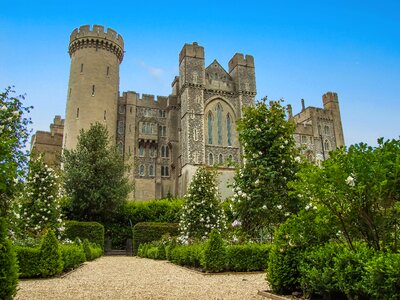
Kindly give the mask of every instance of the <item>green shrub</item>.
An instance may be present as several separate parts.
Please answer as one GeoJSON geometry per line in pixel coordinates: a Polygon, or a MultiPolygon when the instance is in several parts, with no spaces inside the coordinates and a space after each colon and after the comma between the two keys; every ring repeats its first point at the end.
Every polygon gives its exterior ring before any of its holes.
{"type": "Polygon", "coordinates": [[[40,265],[41,275],[44,277],[55,275],[61,273],[63,269],[63,263],[62,256],[59,244],[54,232],[51,230],[43,237],[40,252],[40,265]]]}
{"type": "Polygon", "coordinates": [[[204,246],[204,244],[194,244],[190,245],[181,245],[172,247],[170,250],[168,259],[172,262],[179,265],[197,268],[202,265],[202,261],[204,246]]]}
{"type": "Polygon", "coordinates": [[[12,299],[16,292],[16,288],[18,283],[18,266],[17,259],[15,251],[11,242],[7,236],[7,227],[5,218],[0,218],[0,299],[6,299],[4,300],[12,299]]]}
{"type": "Polygon", "coordinates": [[[75,244],[61,244],[61,249],[63,262],[64,270],[74,269],[87,260],[86,259],[85,253],[81,245],[77,244],[73,243],[75,244]]]}
{"type": "Polygon", "coordinates": [[[206,271],[215,272],[220,272],[225,269],[225,265],[226,251],[224,243],[221,236],[217,230],[218,229],[213,229],[210,234],[208,239],[205,244],[204,248],[203,265],[206,271]]]}
{"type": "Polygon", "coordinates": [[[101,247],[94,243],[89,242],[87,239],[84,239],[83,243],[82,244],[83,250],[88,261],[91,261],[99,257],[103,254],[103,250],[101,247]]]}
{"type": "Polygon", "coordinates": [[[90,248],[92,257],[92,260],[96,259],[102,256],[103,254],[104,253],[102,248],[96,244],[91,244],[90,248]]]}
{"type": "Polygon", "coordinates": [[[41,270],[40,266],[41,260],[41,254],[39,246],[35,248],[31,247],[17,246],[16,250],[20,272],[20,278],[28,278],[39,277],[41,274],[41,270]]]}
{"type": "Polygon", "coordinates": [[[172,236],[177,236],[179,233],[178,224],[172,223],[162,223],[146,222],[136,224],[133,228],[133,255],[137,255],[138,248],[141,243],[147,243],[161,239],[163,235],[168,234],[172,236]]]}
{"type": "Polygon", "coordinates": [[[269,252],[271,246],[263,244],[245,244],[243,245],[230,245],[226,247],[226,257],[227,269],[230,271],[262,271],[267,269],[269,252]]]}
{"type": "Polygon", "coordinates": [[[366,272],[363,278],[363,284],[365,292],[369,294],[373,300],[383,299],[388,300],[396,300],[400,299],[400,253],[385,253],[381,252],[374,256],[366,265],[366,272]]]}
{"type": "Polygon", "coordinates": [[[298,267],[301,260],[302,252],[302,248],[292,247],[282,247],[278,244],[274,244],[271,248],[269,255],[267,275],[266,278],[270,285],[273,291],[279,294],[290,294],[294,291],[300,290],[300,285],[299,281],[300,273],[298,267]]]}
{"type": "Polygon", "coordinates": [[[335,298],[347,296],[350,299],[366,298],[363,292],[362,277],[364,272],[365,265],[369,258],[373,255],[373,251],[366,244],[354,243],[354,250],[350,249],[346,244],[328,243],[324,245],[312,248],[305,252],[300,267],[300,280],[302,288],[305,294],[314,295],[320,295],[326,298],[335,298]]]}
{"type": "Polygon", "coordinates": [[[104,226],[99,223],[95,222],[86,222],[70,221],[66,221],[65,226],[64,237],[69,239],[73,241],[78,237],[82,240],[87,239],[91,242],[96,244],[104,250],[104,226]]]}

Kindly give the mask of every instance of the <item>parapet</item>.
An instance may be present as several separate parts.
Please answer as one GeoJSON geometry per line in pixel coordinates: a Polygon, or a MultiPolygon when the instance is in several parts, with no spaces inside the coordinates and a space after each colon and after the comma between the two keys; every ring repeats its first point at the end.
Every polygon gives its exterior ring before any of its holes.
{"type": "Polygon", "coordinates": [[[179,55],[179,62],[180,64],[184,57],[190,57],[204,59],[204,47],[200,46],[199,46],[197,42],[193,42],[192,44],[185,44],[182,49],[179,55]]]}
{"type": "Polygon", "coordinates": [[[166,107],[167,105],[168,100],[168,96],[158,96],[147,94],[142,94],[142,97],[139,99],[138,106],[151,107],[166,107]]]}
{"type": "Polygon", "coordinates": [[[74,29],[70,36],[69,52],[70,56],[76,49],[80,49],[82,47],[99,47],[116,53],[121,63],[123,58],[124,48],[124,42],[122,36],[112,29],[107,27],[106,32],[104,26],[98,25],[93,25],[93,28],[91,29],[90,25],[83,25],[78,28],[74,29]]]}
{"type": "Polygon", "coordinates": [[[337,104],[338,100],[338,96],[337,93],[333,92],[329,92],[325,93],[322,97],[322,98],[324,106],[328,103],[331,102],[336,102],[337,104]]]}
{"type": "Polygon", "coordinates": [[[248,54],[244,56],[242,53],[236,53],[229,62],[228,67],[229,65],[229,73],[237,66],[239,65],[242,66],[254,68],[254,58],[252,55],[248,55],[248,54]]]}

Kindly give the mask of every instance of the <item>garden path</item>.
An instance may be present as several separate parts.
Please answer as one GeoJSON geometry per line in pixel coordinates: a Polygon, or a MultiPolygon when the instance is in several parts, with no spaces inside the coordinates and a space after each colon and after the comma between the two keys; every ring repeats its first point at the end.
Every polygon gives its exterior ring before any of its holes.
{"type": "Polygon", "coordinates": [[[257,294],[258,290],[267,289],[265,274],[236,274],[204,275],[172,264],[166,261],[158,261],[135,257],[120,257],[106,256],[91,262],[85,263],[83,267],[63,277],[47,279],[21,280],[18,287],[19,290],[15,298],[19,300],[52,299],[75,299],[179,299],[264,299],[257,294]]]}

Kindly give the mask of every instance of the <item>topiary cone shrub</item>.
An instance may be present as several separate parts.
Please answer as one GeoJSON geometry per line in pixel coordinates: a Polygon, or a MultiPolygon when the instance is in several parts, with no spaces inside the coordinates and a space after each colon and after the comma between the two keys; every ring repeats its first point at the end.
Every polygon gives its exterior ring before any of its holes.
{"type": "Polygon", "coordinates": [[[60,246],[54,232],[51,230],[43,237],[40,252],[40,257],[41,273],[43,277],[46,277],[59,274],[62,272],[63,268],[62,252],[61,251],[60,246]]]}
{"type": "Polygon", "coordinates": [[[16,292],[16,288],[18,283],[18,265],[15,251],[11,242],[7,237],[7,229],[6,222],[4,218],[0,218],[0,298],[5,300],[12,299],[16,292]]]}
{"type": "Polygon", "coordinates": [[[207,271],[212,272],[220,272],[225,269],[225,265],[226,251],[224,243],[217,229],[214,228],[211,232],[207,241],[204,246],[203,261],[203,265],[207,271]]]}

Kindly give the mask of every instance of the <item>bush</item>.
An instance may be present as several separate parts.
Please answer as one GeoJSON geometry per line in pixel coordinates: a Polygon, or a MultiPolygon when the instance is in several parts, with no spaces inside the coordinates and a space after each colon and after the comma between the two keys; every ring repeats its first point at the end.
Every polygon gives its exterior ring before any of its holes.
{"type": "Polygon", "coordinates": [[[64,268],[64,270],[74,269],[86,261],[86,258],[85,253],[81,245],[77,244],[73,243],[75,244],[64,244],[60,245],[61,249],[62,256],[64,268]]]}
{"type": "Polygon", "coordinates": [[[169,253],[169,259],[170,261],[179,265],[197,268],[202,265],[202,260],[204,248],[204,244],[192,244],[186,246],[184,245],[176,246],[171,249],[169,253]]]}
{"type": "Polygon", "coordinates": [[[63,263],[62,256],[59,243],[53,231],[51,230],[43,237],[40,252],[40,263],[41,275],[44,277],[55,275],[61,273],[63,269],[63,263]]]}
{"type": "Polygon", "coordinates": [[[273,291],[279,294],[290,294],[294,291],[300,290],[300,283],[299,281],[300,273],[298,269],[298,266],[301,260],[302,252],[302,248],[293,247],[289,248],[285,248],[280,246],[281,245],[274,244],[271,248],[269,255],[267,275],[266,278],[270,285],[273,291]]]}
{"type": "Polygon", "coordinates": [[[204,248],[203,265],[206,270],[212,272],[220,272],[225,269],[225,265],[226,251],[224,243],[217,229],[213,229],[210,234],[208,239],[205,244],[204,248]]]}
{"type": "Polygon", "coordinates": [[[300,271],[301,275],[300,280],[302,288],[305,294],[314,295],[320,295],[326,298],[336,299],[345,295],[350,299],[358,299],[367,296],[363,293],[362,280],[362,276],[364,272],[365,265],[369,258],[373,255],[373,251],[364,244],[354,243],[354,250],[350,249],[347,245],[332,243],[328,243],[322,246],[316,247],[305,252],[300,267],[300,271]]]}
{"type": "Polygon", "coordinates": [[[30,247],[16,246],[16,250],[20,272],[20,278],[26,278],[39,277],[41,274],[41,254],[39,246],[34,248],[30,247]]]}
{"type": "Polygon", "coordinates": [[[83,250],[87,260],[90,261],[95,259],[99,257],[103,254],[103,251],[101,247],[94,243],[91,243],[86,239],[85,238],[82,244],[83,250]]]}
{"type": "Polygon", "coordinates": [[[363,281],[364,291],[370,294],[371,298],[375,300],[381,299],[392,300],[396,300],[400,299],[400,253],[385,253],[381,252],[372,258],[366,265],[366,273],[364,274],[363,281]]]}
{"type": "Polygon", "coordinates": [[[177,236],[179,233],[178,224],[172,223],[162,223],[146,222],[136,224],[133,228],[133,255],[137,255],[139,245],[142,243],[147,243],[161,239],[163,235],[168,234],[172,236],[177,236]]]}
{"type": "Polygon", "coordinates": [[[271,246],[263,244],[245,244],[243,245],[230,245],[226,247],[226,257],[227,269],[230,271],[244,272],[249,271],[262,271],[267,269],[269,252],[271,246]]]}
{"type": "Polygon", "coordinates": [[[12,299],[16,292],[16,288],[18,283],[18,266],[17,259],[15,251],[11,242],[7,236],[7,229],[6,222],[4,218],[0,218],[0,299],[12,299]]]}
{"type": "Polygon", "coordinates": [[[99,223],[95,222],[88,222],[70,221],[66,221],[65,226],[64,237],[69,239],[73,241],[78,237],[82,240],[87,239],[91,242],[96,244],[104,250],[104,226],[99,223]]]}

